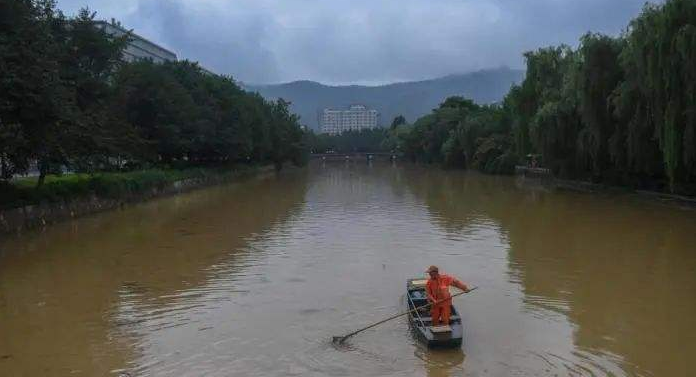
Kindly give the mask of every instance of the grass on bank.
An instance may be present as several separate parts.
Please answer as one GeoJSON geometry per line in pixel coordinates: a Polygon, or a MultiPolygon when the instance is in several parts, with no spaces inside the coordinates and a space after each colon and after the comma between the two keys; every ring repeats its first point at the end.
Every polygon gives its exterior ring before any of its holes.
{"type": "Polygon", "coordinates": [[[47,176],[44,183],[40,188],[36,187],[38,177],[17,178],[9,182],[0,182],[0,209],[8,209],[43,203],[64,202],[93,195],[103,198],[117,198],[139,193],[155,188],[160,188],[177,181],[189,179],[203,179],[213,177],[222,178],[236,176],[255,169],[249,166],[234,166],[236,167],[216,168],[158,169],[153,169],[125,172],[104,172],[92,174],[79,173],[47,176]]]}

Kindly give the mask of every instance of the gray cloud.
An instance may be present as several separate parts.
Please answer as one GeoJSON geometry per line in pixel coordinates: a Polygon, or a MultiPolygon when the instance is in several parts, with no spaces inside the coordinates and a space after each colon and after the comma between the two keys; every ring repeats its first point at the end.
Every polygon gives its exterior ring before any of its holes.
{"type": "Polygon", "coordinates": [[[180,57],[198,61],[215,72],[229,74],[244,82],[263,83],[308,79],[329,83],[377,83],[421,79],[499,66],[523,67],[522,52],[543,46],[562,43],[573,45],[587,30],[617,35],[642,8],[643,0],[285,0],[60,0],[59,7],[70,14],[86,4],[103,19],[116,18],[138,33],[175,51],[180,57]]]}

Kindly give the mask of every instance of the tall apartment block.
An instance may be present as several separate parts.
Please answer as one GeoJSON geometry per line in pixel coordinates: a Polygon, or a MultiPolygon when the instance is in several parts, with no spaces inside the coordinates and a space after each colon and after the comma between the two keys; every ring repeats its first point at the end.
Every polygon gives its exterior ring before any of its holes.
{"type": "Polygon", "coordinates": [[[348,109],[340,110],[327,108],[323,110],[321,118],[321,132],[335,135],[340,134],[346,131],[357,131],[365,129],[372,129],[377,127],[379,115],[378,110],[370,109],[363,105],[351,105],[348,109]]]}

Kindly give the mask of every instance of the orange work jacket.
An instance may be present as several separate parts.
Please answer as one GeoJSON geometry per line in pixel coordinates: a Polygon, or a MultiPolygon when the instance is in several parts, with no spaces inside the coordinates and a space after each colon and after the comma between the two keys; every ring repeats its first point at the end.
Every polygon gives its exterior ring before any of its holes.
{"type": "Polygon", "coordinates": [[[453,285],[454,282],[457,281],[454,277],[444,274],[439,274],[438,279],[428,279],[426,286],[426,290],[429,296],[436,301],[445,300],[451,298],[449,290],[449,286],[453,285]]]}

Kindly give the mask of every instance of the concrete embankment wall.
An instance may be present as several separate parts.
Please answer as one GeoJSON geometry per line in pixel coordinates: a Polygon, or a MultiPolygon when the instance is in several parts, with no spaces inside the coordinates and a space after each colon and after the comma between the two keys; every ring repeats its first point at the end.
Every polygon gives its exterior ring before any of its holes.
{"type": "Polygon", "coordinates": [[[221,176],[212,176],[204,178],[195,178],[176,181],[163,187],[156,187],[137,193],[131,193],[118,198],[104,198],[94,195],[87,197],[78,198],[68,201],[36,204],[12,209],[0,210],[0,234],[19,233],[27,229],[38,228],[53,223],[111,209],[118,208],[128,204],[140,202],[159,197],[177,194],[195,189],[232,181],[247,176],[273,171],[273,166],[265,166],[246,173],[221,176]]]}

